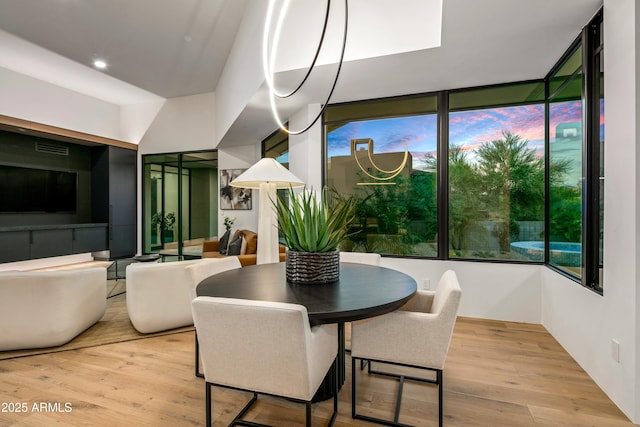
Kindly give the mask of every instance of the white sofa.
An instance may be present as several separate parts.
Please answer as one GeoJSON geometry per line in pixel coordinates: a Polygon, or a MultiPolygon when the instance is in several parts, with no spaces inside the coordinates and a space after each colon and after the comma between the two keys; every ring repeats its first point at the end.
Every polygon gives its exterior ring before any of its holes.
{"type": "Polygon", "coordinates": [[[135,329],[142,333],[152,333],[192,325],[193,321],[191,310],[191,298],[188,285],[193,281],[187,267],[204,261],[199,259],[194,260],[160,263],[132,263],[126,267],[126,299],[128,314],[135,329]]]}
{"type": "Polygon", "coordinates": [[[106,310],[107,276],[106,267],[57,271],[10,271],[0,272],[0,351],[49,347],[65,344],[102,318],[106,310]]]}

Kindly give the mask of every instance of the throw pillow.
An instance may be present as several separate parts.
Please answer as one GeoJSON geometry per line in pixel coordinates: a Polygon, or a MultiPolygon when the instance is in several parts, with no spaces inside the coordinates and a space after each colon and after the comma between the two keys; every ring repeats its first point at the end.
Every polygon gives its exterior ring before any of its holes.
{"type": "Polygon", "coordinates": [[[227,248],[229,243],[230,235],[230,230],[227,230],[224,234],[219,240],[219,252],[222,256],[227,254],[227,248]]]}
{"type": "Polygon", "coordinates": [[[257,250],[257,234],[254,232],[245,229],[244,234],[245,238],[247,241],[247,246],[246,253],[249,254],[256,254],[257,250]]]}
{"type": "Polygon", "coordinates": [[[242,236],[238,234],[234,237],[233,241],[229,243],[226,255],[230,256],[233,255],[240,255],[241,251],[242,243],[242,236]]]}
{"type": "Polygon", "coordinates": [[[247,240],[245,236],[242,236],[242,241],[240,255],[245,255],[247,252],[247,240]]]}

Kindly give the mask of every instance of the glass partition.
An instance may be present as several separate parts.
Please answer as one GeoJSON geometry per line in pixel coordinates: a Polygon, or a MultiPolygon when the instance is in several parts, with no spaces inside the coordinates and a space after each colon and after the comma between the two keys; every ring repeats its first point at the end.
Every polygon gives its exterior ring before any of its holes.
{"type": "Polygon", "coordinates": [[[217,237],[217,222],[218,200],[217,194],[218,182],[217,152],[198,152],[194,153],[177,153],[143,156],[143,192],[144,196],[143,211],[143,253],[159,253],[165,257],[196,258],[201,256],[202,241],[217,237]]]}

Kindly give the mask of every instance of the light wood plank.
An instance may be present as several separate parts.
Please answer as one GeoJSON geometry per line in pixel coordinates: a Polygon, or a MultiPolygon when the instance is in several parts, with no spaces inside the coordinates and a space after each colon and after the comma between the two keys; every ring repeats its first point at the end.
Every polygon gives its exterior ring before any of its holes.
{"type": "MultiPolygon", "coordinates": [[[[40,355],[0,360],[0,402],[72,402],[73,411],[69,413],[0,413],[0,426],[83,425],[156,426],[198,426],[204,423],[204,381],[193,375],[193,331],[40,355]]],[[[460,318],[456,326],[444,373],[445,407],[445,423],[446,427],[479,426],[537,427],[546,426],[634,426],[541,326],[464,318],[460,318]]],[[[437,396],[435,387],[407,382],[405,387],[401,421],[429,427],[437,425],[437,396]]],[[[397,385],[391,380],[369,377],[362,373],[358,376],[359,390],[359,409],[376,416],[388,416],[392,412],[397,385]]],[[[247,419],[284,427],[301,425],[304,419],[304,406],[280,399],[262,396],[247,419]]],[[[247,393],[214,387],[212,407],[216,426],[227,425],[250,397],[247,393]]],[[[351,387],[349,370],[347,380],[340,393],[340,411],[335,427],[373,425],[351,419],[351,387]]],[[[326,401],[313,406],[314,425],[324,425],[330,416],[332,401],[326,401]]]]}

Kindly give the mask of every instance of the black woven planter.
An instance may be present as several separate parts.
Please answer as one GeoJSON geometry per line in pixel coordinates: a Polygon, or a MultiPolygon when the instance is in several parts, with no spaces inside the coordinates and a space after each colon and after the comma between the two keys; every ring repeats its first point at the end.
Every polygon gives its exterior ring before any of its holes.
{"type": "Polygon", "coordinates": [[[298,284],[323,284],[335,282],[339,279],[339,262],[340,258],[338,250],[330,252],[321,253],[311,252],[301,252],[288,250],[286,254],[286,277],[288,282],[298,284]]]}

